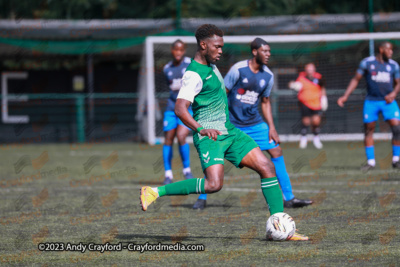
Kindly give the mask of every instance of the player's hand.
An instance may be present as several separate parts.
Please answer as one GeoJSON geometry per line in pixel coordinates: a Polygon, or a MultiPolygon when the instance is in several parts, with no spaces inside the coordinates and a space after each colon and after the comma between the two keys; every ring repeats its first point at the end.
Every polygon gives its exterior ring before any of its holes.
{"type": "Polygon", "coordinates": [[[341,107],[343,108],[344,107],[344,103],[347,101],[347,97],[343,96],[341,97],[337,100],[337,104],[341,107]]]}
{"type": "Polygon", "coordinates": [[[395,99],[396,98],[396,94],[393,92],[385,96],[385,100],[387,104],[388,104],[392,103],[395,99]]]}
{"type": "Polygon", "coordinates": [[[203,136],[208,136],[210,140],[211,139],[215,141],[217,140],[217,136],[223,134],[219,131],[214,129],[203,129],[200,131],[200,135],[203,136]]]}
{"type": "Polygon", "coordinates": [[[269,132],[269,140],[270,140],[269,142],[275,141],[276,144],[280,144],[280,141],[279,136],[276,130],[274,129],[270,129],[269,132]]]}

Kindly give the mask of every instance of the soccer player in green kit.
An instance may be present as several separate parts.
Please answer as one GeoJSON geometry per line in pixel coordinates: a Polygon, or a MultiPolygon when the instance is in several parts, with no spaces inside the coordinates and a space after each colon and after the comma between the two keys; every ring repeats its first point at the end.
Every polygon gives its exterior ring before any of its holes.
{"type": "MultiPolygon", "coordinates": [[[[255,171],[260,175],[262,192],[266,200],[271,215],[283,211],[283,204],[282,193],[277,180],[273,164],[262,152],[253,139],[238,129],[230,122],[227,97],[223,78],[215,65],[221,56],[224,43],[222,30],[211,24],[204,24],[198,28],[195,35],[198,45],[198,49],[193,60],[187,68],[182,80],[182,87],[178,95],[175,107],[175,112],[185,125],[194,131],[193,141],[198,153],[206,179],[200,178],[195,178],[177,182],[155,188],[145,186],[141,188],[140,200],[142,208],[145,212],[149,205],[159,197],[167,195],[180,195],[210,193],[218,192],[223,187],[224,171],[224,157],[237,167],[247,167],[255,171]],[[188,108],[192,103],[193,117],[189,113],[188,108]]],[[[306,236],[297,233],[289,240],[309,240],[306,236]]]]}

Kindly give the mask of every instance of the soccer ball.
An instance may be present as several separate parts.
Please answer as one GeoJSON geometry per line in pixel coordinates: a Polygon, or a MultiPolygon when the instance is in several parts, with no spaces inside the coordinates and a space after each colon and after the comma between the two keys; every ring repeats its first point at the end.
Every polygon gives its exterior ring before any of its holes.
{"type": "Polygon", "coordinates": [[[279,241],[283,241],[288,240],[294,235],[296,228],[295,223],[292,217],[286,213],[280,212],[281,213],[276,213],[269,217],[266,224],[266,234],[267,240],[279,241]]]}

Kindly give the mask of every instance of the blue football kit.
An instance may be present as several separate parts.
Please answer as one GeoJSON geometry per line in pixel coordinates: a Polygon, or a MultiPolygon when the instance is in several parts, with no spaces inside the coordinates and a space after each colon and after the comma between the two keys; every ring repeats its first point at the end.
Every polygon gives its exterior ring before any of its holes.
{"type": "Polygon", "coordinates": [[[385,120],[400,119],[400,111],[396,100],[391,103],[387,104],[384,97],[393,91],[394,79],[400,78],[399,64],[390,58],[388,62],[380,63],[375,56],[371,56],[362,60],[357,71],[360,74],[364,76],[367,84],[367,95],[364,104],[363,114],[364,118],[364,123],[370,123],[378,120],[379,113],[382,113],[385,120]]]}
{"type": "MultiPolygon", "coordinates": [[[[181,83],[182,77],[185,72],[187,67],[191,62],[190,57],[184,57],[181,63],[177,66],[173,65],[173,61],[168,62],[164,67],[163,71],[167,81],[170,91],[170,95],[167,101],[167,105],[166,109],[164,113],[163,128],[164,131],[169,131],[173,129],[177,128],[178,125],[182,125],[186,127],[183,123],[175,114],[174,110],[176,101],[179,91],[181,87],[181,83]]],[[[192,111],[190,106],[189,111],[192,116],[193,115],[192,111]]]]}

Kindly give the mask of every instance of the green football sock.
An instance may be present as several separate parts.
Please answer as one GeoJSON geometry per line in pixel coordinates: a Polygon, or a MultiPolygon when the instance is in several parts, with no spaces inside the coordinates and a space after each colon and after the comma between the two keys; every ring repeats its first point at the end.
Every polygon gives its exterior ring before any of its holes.
{"type": "Polygon", "coordinates": [[[158,187],[158,193],[160,197],[164,196],[165,195],[178,195],[199,194],[204,194],[205,192],[204,187],[205,179],[203,178],[193,178],[165,185],[165,186],[158,187]]]}
{"type": "Polygon", "coordinates": [[[283,201],[282,192],[280,188],[276,177],[271,177],[273,178],[265,178],[261,179],[261,186],[263,194],[269,207],[270,213],[272,215],[279,212],[283,212],[283,201]]]}

